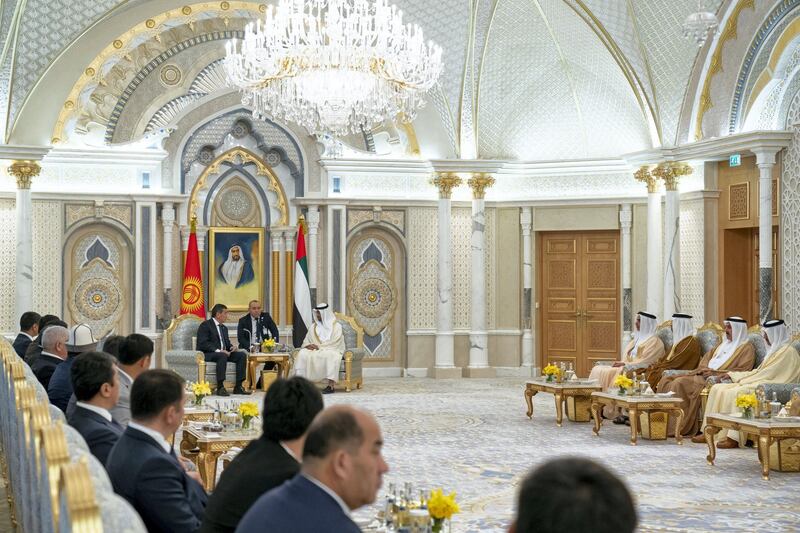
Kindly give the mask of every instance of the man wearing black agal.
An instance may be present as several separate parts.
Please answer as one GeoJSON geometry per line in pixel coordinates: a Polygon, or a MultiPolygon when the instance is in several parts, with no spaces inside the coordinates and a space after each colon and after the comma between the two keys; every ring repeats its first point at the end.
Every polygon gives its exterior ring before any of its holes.
{"type": "Polygon", "coordinates": [[[228,315],[227,306],[218,303],[212,308],[211,313],[212,318],[201,323],[197,332],[197,350],[203,352],[207,362],[214,362],[216,366],[216,377],[217,385],[216,394],[220,396],[230,396],[224,385],[227,362],[235,363],[236,367],[236,381],[233,394],[250,394],[242,385],[246,375],[247,354],[240,350],[234,350],[229,338],[228,329],[225,324],[228,315]]]}

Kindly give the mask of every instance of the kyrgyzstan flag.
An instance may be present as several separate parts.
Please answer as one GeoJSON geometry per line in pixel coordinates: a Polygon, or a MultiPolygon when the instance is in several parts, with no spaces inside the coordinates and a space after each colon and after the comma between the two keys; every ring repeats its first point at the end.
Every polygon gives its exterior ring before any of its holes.
{"type": "Polygon", "coordinates": [[[308,273],[307,258],[304,234],[304,225],[302,219],[298,226],[296,248],[296,260],[294,272],[294,286],[293,325],[293,342],[295,348],[301,346],[312,323],[312,312],[310,288],[308,278],[308,273]]]}
{"type": "Polygon", "coordinates": [[[183,275],[182,294],[180,314],[193,314],[205,320],[206,316],[204,302],[204,296],[202,278],[196,234],[196,222],[193,217],[191,224],[191,230],[183,275]]]}

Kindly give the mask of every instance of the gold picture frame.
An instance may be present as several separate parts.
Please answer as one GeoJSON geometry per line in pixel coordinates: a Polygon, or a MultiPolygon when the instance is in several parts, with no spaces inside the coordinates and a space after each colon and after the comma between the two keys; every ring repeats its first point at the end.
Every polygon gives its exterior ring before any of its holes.
{"type": "Polygon", "coordinates": [[[235,312],[246,311],[251,300],[262,300],[264,293],[265,276],[264,261],[266,251],[265,246],[265,228],[213,227],[209,228],[208,267],[209,309],[218,303],[225,304],[229,310],[235,312]],[[238,255],[234,249],[239,248],[238,255]],[[242,260],[243,264],[236,264],[242,260]]]}

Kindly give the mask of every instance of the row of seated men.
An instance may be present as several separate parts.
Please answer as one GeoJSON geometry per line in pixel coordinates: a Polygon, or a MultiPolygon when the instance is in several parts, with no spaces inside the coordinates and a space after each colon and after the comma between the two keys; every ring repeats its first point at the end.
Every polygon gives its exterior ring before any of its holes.
{"type": "MultiPolygon", "coordinates": [[[[702,432],[705,424],[702,415],[702,391],[711,385],[705,413],[733,413],[737,411],[736,399],[739,395],[754,392],[758,385],[766,383],[800,383],[800,355],[792,345],[788,330],[783,320],[768,320],[761,325],[761,333],[767,347],[766,354],[757,364],[756,349],[748,335],[748,324],[740,317],[734,316],[724,319],[724,335],[704,354],[689,315],[677,313],[672,316],[671,324],[673,344],[668,353],[662,336],[657,334],[658,321],[654,314],[639,311],[636,319],[634,336],[624,351],[622,359],[610,366],[595,365],[590,374],[590,379],[596,379],[605,390],[611,387],[616,377],[622,373],[642,375],[656,392],[665,393],[672,392],[683,400],[684,418],[680,427],[675,427],[675,421],[670,419],[669,433],[692,437],[693,442],[705,442],[702,432]]],[[[723,431],[716,436],[719,448],[739,447],[738,433],[723,431]]],[[[614,418],[615,423],[627,423],[627,417],[621,413],[614,418]]],[[[604,412],[604,416],[618,414],[604,412]]]]}

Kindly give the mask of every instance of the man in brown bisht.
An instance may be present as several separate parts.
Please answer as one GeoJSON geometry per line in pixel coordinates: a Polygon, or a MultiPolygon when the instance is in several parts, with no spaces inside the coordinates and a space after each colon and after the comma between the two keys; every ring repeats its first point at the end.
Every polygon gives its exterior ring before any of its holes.
{"type": "Polygon", "coordinates": [[[702,355],[701,346],[695,335],[695,331],[691,323],[692,316],[687,314],[675,313],[672,317],[673,347],[667,356],[646,370],[645,376],[651,387],[655,390],[665,370],[691,370],[696,369],[702,355]]]}
{"type": "Polygon", "coordinates": [[[670,416],[669,431],[670,436],[678,431],[685,436],[695,436],[700,429],[699,414],[701,407],[701,393],[705,386],[707,378],[713,375],[721,375],[730,371],[747,371],[752,370],[755,360],[755,352],[754,347],[748,339],[747,324],[745,320],[740,317],[730,317],[724,320],[725,338],[721,344],[702,358],[697,369],[684,376],[667,376],[662,378],[658,384],[657,389],[659,393],[674,392],[676,396],[684,400],[682,406],[684,413],[682,424],[680,428],[675,428],[673,418],[670,416]]]}

